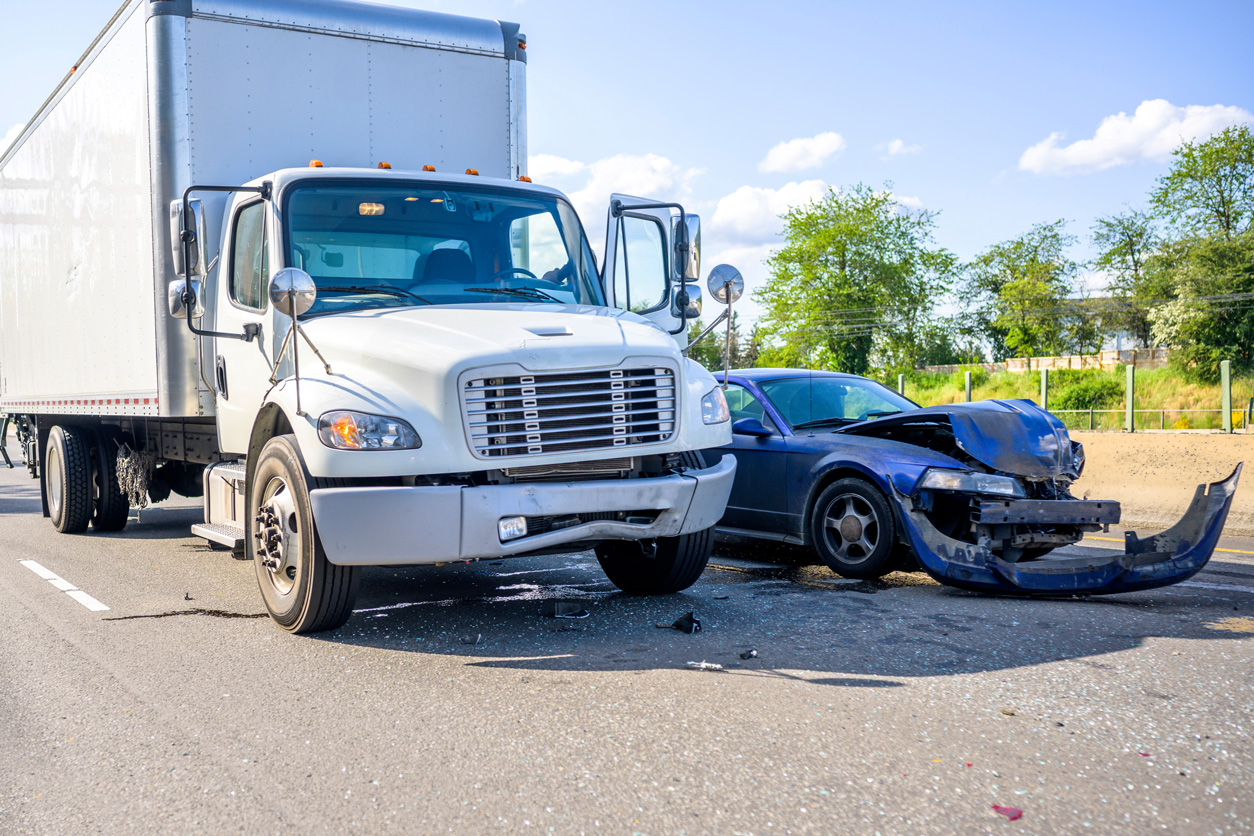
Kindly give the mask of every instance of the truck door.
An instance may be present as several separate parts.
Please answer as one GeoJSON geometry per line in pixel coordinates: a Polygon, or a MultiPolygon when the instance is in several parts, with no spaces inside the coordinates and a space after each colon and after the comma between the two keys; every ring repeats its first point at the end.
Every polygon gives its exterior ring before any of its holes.
{"type": "MultiPolygon", "coordinates": [[[[625,209],[616,212],[616,206],[630,207],[642,204],[655,204],[659,201],[613,193],[608,218],[604,275],[605,288],[609,304],[644,316],[675,336],[681,347],[687,346],[684,323],[674,303],[675,292],[683,286],[686,276],[693,280],[699,276],[698,233],[690,240],[693,256],[689,264],[683,265],[676,256],[675,238],[679,224],[679,211],[673,208],[625,209]]],[[[700,223],[694,215],[687,218],[690,237],[700,223]]],[[[688,291],[699,298],[700,291],[694,286],[688,291]]]]}
{"type": "Polygon", "coordinates": [[[274,356],[287,326],[288,319],[274,311],[267,298],[274,253],[280,252],[273,239],[273,219],[268,202],[254,195],[242,195],[233,200],[228,216],[224,250],[220,259],[214,301],[216,330],[229,333],[241,333],[249,323],[260,328],[259,338],[249,341],[206,338],[204,362],[215,391],[220,450],[245,455],[254,422],[266,393],[271,387],[269,380],[274,356]]]}

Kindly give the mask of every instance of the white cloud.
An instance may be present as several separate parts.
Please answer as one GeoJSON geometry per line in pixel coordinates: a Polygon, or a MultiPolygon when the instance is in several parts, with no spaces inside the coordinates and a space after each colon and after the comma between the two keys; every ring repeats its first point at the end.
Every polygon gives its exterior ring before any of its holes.
{"type": "Polygon", "coordinates": [[[782,142],[773,147],[759,164],[758,171],[765,173],[795,172],[818,167],[831,157],[838,154],[846,148],[846,142],[839,134],[832,132],[825,132],[809,138],[800,138],[782,142]]]}
{"type": "Polygon", "coordinates": [[[711,224],[721,238],[739,241],[742,245],[759,244],[774,240],[785,224],[779,217],[790,208],[819,200],[828,192],[828,186],[824,181],[816,179],[786,184],[778,189],[744,186],[719,200],[711,224]]]}
{"type": "Polygon", "coordinates": [[[924,205],[921,199],[917,197],[907,196],[903,196],[894,194],[892,197],[900,206],[907,210],[918,212],[924,210],[924,205]]]}
{"type": "Polygon", "coordinates": [[[657,154],[635,155],[621,154],[586,164],[550,155],[537,155],[529,158],[530,176],[540,184],[551,178],[571,178],[582,174],[582,181],[571,183],[567,193],[584,224],[590,243],[599,261],[604,251],[605,227],[611,193],[622,193],[665,202],[691,202],[691,182],[702,173],[701,169],[683,167],[657,154]]]}
{"type": "Polygon", "coordinates": [[[1143,101],[1131,117],[1123,112],[1104,118],[1091,139],[1082,139],[1065,146],[1061,144],[1065,134],[1056,132],[1025,151],[1019,160],[1019,169],[1040,174],[1070,174],[1096,171],[1140,160],[1165,161],[1182,141],[1204,139],[1227,127],[1242,123],[1254,123],[1254,114],[1239,107],[1218,105],[1177,107],[1162,99],[1143,101]]]}
{"type": "Polygon", "coordinates": [[[901,138],[897,138],[880,147],[890,156],[918,154],[922,150],[922,146],[917,144],[907,145],[901,138]]]}
{"type": "Polygon", "coordinates": [[[584,163],[567,159],[559,156],[546,154],[541,154],[528,157],[528,175],[539,184],[550,180],[565,178],[584,171],[587,167],[584,163]]]}
{"type": "Polygon", "coordinates": [[[18,137],[25,127],[25,123],[20,123],[13,126],[4,133],[3,137],[0,137],[0,154],[4,153],[9,147],[18,137]]]}
{"type": "MultiPolygon", "coordinates": [[[[740,270],[745,281],[745,290],[741,299],[734,304],[738,319],[741,324],[742,333],[746,338],[752,325],[761,316],[761,311],[754,298],[755,292],[766,284],[770,274],[765,262],[782,244],[766,244],[750,246],[725,245],[707,240],[703,241],[702,264],[703,279],[718,264],[726,263],[740,270]]],[[[704,301],[704,321],[708,323],[719,314],[718,304],[707,295],[704,301]]],[[[719,335],[714,335],[709,339],[717,339],[719,335]]]]}

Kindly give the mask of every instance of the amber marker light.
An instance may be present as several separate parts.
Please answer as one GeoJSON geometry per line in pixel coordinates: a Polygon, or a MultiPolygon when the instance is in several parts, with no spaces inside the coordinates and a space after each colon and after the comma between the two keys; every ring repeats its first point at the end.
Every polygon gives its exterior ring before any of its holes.
{"type": "Polygon", "coordinates": [[[532,179],[528,176],[524,175],[520,175],[518,178],[519,181],[529,183],[533,183],[532,179]]]}
{"type": "Polygon", "coordinates": [[[324,167],[322,161],[314,159],[310,161],[309,166],[311,168],[320,168],[324,167]]]}
{"type": "Polygon", "coordinates": [[[472,168],[468,168],[465,172],[466,175],[476,176],[480,175],[479,174],[478,170],[472,168]]]}
{"type": "Polygon", "coordinates": [[[359,206],[359,214],[363,216],[382,216],[385,212],[385,205],[378,203],[361,203],[359,206]]]}
{"type": "Polygon", "coordinates": [[[436,167],[429,165],[424,165],[422,169],[423,172],[436,172],[436,167]]]}
{"type": "Polygon", "coordinates": [[[354,416],[349,413],[340,413],[334,417],[330,424],[330,431],[338,442],[337,446],[352,449],[358,449],[363,446],[354,416]]]}
{"type": "Polygon", "coordinates": [[[383,170],[391,170],[392,167],[390,163],[386,162],[379,162],[377,168],[383,170]]]}

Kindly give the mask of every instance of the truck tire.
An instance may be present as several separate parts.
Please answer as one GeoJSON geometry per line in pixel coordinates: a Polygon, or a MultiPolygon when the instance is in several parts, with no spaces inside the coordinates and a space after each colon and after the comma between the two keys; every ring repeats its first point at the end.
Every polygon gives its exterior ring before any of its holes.
{"type": "Polygon", "coordinates": [[[323,486],[323,481],[309,477],[293,435],[282,435],[270,439],[262,449],[249,488],[246,547],[255,567],[262,596],[271,618],[283,629],[296,635],[336,629],[344,624],[352,614],[360,576],[360,566],[336,566],[328,561],[313,521],[309,489],[323,486]]]}
{"type": "Polygon", "coordinates": [[[823,563],[834,572],[846,578],[869,580],[878,578],[893,571],[893,554],[896,541],[895,523],[891,508],[883,495],[873,484],[858,478],[838,479],[825,488],[815,503],[810,522],[812,542],[823,563]]]}
{"type": "Polygon", "coordinates": [[[124,529],[128,521],[130,508],[129,499],[121,489],[117,476],[117,457],[118,445],[115,436],[102,430],[96,434],[94,451],[93,486],[94,499],[91,520],[92,528],[99,532],[115,532],[124,529]]]}
{"type": "MultiPolygon", "coordinates": [[[[651,542],[629,541],[607,541],[598,545],[595,550],[600,565],[611,582],[627,594],[646,596],[672,594],[691,587],[700,577],[707,565],[713,545],[714,527],[699,531],[670,538],[659,538],[651,542]]],[[[705,466],[699,454],[694,452],[684,452],[681,457],[682,466],[689,469],[700,469],[705,466]]]]}
{"type": "Polygon", "coordinates": [[[50,517],[56,530],[61,533],[81,533],[86,530],[92,511],[92,475],[91,452],[84,432],[76,428],[58,425],[50,430],[43,468],[50,517]]]}

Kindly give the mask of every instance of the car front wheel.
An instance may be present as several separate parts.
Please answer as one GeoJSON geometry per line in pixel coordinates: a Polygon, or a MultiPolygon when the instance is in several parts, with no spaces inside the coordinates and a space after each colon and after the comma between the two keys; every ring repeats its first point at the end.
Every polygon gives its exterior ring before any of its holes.
{"type": "Polygon", "coordinates": [[[825,488],[816,501],[810,523],[812,540],[820,558],[832,571],[845,577],[857,579],[875,579],[893,571],[893,550],[896,539],[894,519],[886,498],[875,486],[864,480],[856,478],[846,478],[835,481],[825,488]]]}

